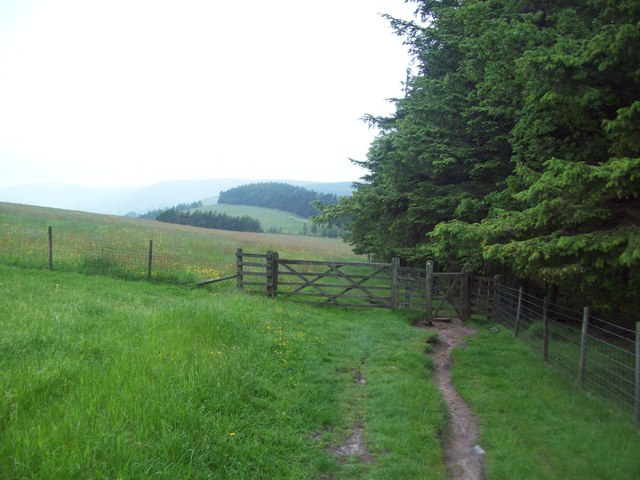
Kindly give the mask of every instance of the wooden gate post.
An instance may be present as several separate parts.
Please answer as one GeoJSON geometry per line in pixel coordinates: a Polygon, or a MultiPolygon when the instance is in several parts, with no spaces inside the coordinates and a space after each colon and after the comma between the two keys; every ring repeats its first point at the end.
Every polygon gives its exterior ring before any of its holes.
{"type": "Polygon", "coordinates": [[[243,251],[241,247],[236,250],[236,285],[238,289],[243,290],[243,251]]]}
{"type": "Polygon", "coordinates": [[[266,294],[271,297],[275,296],[277,291],[278,263],[278,253],[270,250],[267,251],[266,264],[266,294]]]}
{"type": "Polygon", "coordinates": [[[272,254],[272,291],[274,296],[278,294],[279,274],[279,254],[276,250],[272,254]]]}
{"type": "Polygon", "coordinates": [[[433,261],[429,260],[426,263],[426,312],[427,322],[432,323],[434,319],[433,310],[433,298],[434,276],[434,266],[433,261]]]}
{"type": "Polygon", "coordinates": [[[394,310],[397,308],[398,302],[398,279],[399,259],[394,257],[391,263],[391,286],[390,297],[391,309],[394,310]]]}
{"type": "Polygon", "coordinates": [[[470,281],[471,281],[469,273],[463,270],[462,277],[462,304],[461,308],[462,312],[462,321],[465,322],[469,321],[471,316],[471,296],[470,287],[471,289],[470,281]]]}

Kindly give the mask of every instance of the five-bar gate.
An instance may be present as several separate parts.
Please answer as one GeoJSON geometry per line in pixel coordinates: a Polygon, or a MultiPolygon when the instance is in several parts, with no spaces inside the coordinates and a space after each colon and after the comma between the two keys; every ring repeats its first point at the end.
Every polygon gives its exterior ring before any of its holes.
{"type": "Polygon", "coordinates": [[[477,281],[467,273],[445,273],[433,271],[433,262],[427,262],[425,269],[401,267],[398,258],[389,263],[345,262],[290,259],[280,258],[277,252],[270,251],[265,254],[245,253],[239,248],[236,253],[236,282],[239,289],[265,292],[270,296],[286,296],[305,303],[353,307],[422,310],[429,321],[454,317],[468,319],[471,313],[489,313],[492,307],[493,285],[475,288],[477,281]]]}

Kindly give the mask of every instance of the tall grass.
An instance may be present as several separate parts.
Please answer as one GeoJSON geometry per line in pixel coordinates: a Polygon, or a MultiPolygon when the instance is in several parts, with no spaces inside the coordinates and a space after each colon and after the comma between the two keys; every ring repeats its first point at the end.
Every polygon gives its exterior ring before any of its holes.
{"type": "Polygon", "coordinates": [[[149,240],[153,240],[153,255],[152,278],[157,281],[184,284],[235,272],[235,252],[237,248],[260,252],[276,250],[289,257],[304,257],[310,259],[353,260],[358,258],[345,243],[337,239],[215,230],[168,224],[153,221],[4,203],[0,203],[0,263],[35,268],[48,268],[47,226],[53,226],[53,261],[55,270],[105,274],[113,277],[129,279],[144,279],[147,275],[148,251],[149,240]]]}
{"type": "Polygon", "coordinates": [[[426,332],[412,328],[407,318],[383,311],[366,313],[291,304],[281,301],[240,294],[225,286],[195,291],[177,287],[0,266],[0,431],[0,478],[236,478],[444,478],[438,435],[444,421],[444,410],[437,391],[429,379],[430,359],[424,355],[426,332]],[[344,442],[362,425],[370,461],[355,457],[338,458],[331,452],[344,442]]]}

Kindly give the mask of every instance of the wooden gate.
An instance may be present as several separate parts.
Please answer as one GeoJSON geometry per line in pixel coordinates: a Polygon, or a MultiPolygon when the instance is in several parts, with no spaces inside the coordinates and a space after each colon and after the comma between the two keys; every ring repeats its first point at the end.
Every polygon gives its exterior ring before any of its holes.
{"type": "Polygon", "coordinates": [[[278,267],[278,294],[290,297],[299,297],[307,303],[318,304],[329,304],[346,307],[394,308],[393,273],[393,265],[378,263],[334,262],[303,260],[279,259],[278,267]]]}
{"type": "Polygon", "coordinates": [[[426,314],[428,322],[440,319],[448,319],[452,317],[456,317],[465,321],[469,318],[470,312],[469,298],[470,293],[469,288],[469,275],[463,272],[458,273],[440,272],[434,272],[433,261],[427,261],[426,266],[426,314]]]}
{"type": "Polygon", "coordinates": [[[279,295],[295,298],[306,303],[332,305],[347,307],[363,307],[419,310],[425,312],[427,321],[456,317],[466,321],[472,312],[492,315],[494,308],[495,279],[471,276],[467,273],[434,272],[433,261],[427,261],[425,269],[400,267],[397,257],[389,263],[342,262],[281,259],[276,251],[263,254],[243,253],[242,248],[236,251],[236,281],[239,289],[257,289],[271,296],[279,295]]]}

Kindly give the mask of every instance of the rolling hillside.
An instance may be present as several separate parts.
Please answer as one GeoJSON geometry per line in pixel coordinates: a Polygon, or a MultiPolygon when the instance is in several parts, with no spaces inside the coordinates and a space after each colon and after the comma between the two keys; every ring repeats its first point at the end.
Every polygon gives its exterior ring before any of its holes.
{"type": "Polygon", "coordinates": [[[91,272],[105,270],[115,276],[129,278],[144,278],[147,268],[149,241],[153,240],[153,279],[177,283],[187,283],[232,272],[235,268],[235,252],[237,248],[259,252],[274,250],[293,258],[354,260],[358,258],[342,240],[316,237],[224,231],[177,225],[147,220],[4,203],[0,203],[0,263],[39,268],[48,268],[47,227],[53,226],[54,268],[58,270],[91,272]]]}
{"type": "Polygon", "coordinates": [[[212,211],[234,216],[242,216],[246,215],[259,220],[265,232],[274,231],[284,234],[290,234],[297,235],[302,232],[304,224],[308,224],[308,220],[300,216],[279,210],[266,208],[243,205],[214,204],[193,210],[208,211],[212,211]]]}
{"type": "MultiPolygon", "coordinates": [[[[37,184],[0,188],[0,201],[107,214],[123,215],[133,212],[140,214],[150,210],[168,208],[179,203],[187,203],[207,199],[216,199],[220,191],[256,181],[248,179],[200,179],[195,180],[169,181],[147,186],[133,187],[89,187],[77,185],[57,184],[37,184]]],[[[317,183],[297,181],[286,181],[292,185],[307,186],[319,192],[339,195],[348,195],[352,193],[351,182],[325,183],[317,183]]]]}

